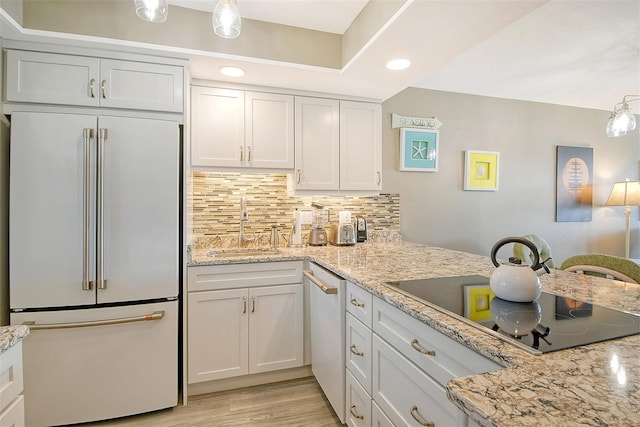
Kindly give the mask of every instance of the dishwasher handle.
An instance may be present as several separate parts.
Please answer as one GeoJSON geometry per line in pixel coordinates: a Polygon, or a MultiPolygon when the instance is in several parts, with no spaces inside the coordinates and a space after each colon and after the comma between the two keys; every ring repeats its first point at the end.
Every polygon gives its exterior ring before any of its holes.
{"type": "Polygon", "coordinates": [[[314,276],[313,271],[309,270],[304,270],[303,272],[304,276],[320,288],[321,291],[326,294],[338,294],[338,288],[333,286],[328,285],[324,283],[314,276]]]}

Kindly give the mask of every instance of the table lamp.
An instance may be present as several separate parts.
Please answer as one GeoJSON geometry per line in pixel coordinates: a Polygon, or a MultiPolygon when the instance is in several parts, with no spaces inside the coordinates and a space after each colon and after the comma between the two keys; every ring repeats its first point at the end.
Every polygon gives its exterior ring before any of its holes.
{"type": "Polygon", "coordinates": [[[630,235],[630,220],[631,206],[640,206],[640,181],[627,181],[615,182],[611,193],[605,204],[607,206],[625,206],[626,223],[625,246],[625,257],[629,259],[630,235]]]}

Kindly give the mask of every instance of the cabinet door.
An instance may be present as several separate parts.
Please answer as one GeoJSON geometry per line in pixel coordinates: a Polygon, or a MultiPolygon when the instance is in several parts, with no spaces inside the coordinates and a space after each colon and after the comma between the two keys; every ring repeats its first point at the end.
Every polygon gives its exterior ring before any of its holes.
{"type": "Polygon", "coordinates": [[[276,94],[253,92],[245,92],[245,139],[246,151],[245,162],[246,166],[258,168],[269,168],[294,169],[294,105],[293,96],[276,94]]]}
{"type": "Polygon", "coordinates": [[[339,166],[339,101],[330,99],[295,97],[295,163],[294,178],[295,188],[301,190],[339,190],[340,171],[339,166]]]}
{"type": "Polygon", "coordinates": [[[372,397],[384,412],[395,425],[412,426],[416,427],[433,423],[437,425],[453,426],[457,425],[459,410],[447,399],[445,389],[401,355],[400,353],[374,334],[373,339],[373,387],[372,397]]]}
{"type": "Polygon", "coordinates": [[[11,286],[10,299],[10,308],[27,308],[83,305],[96,303],[95,290],[83,290],[83,280],[85,268],[90,280],[95,280],[95,165],[95,139],[84,141],[83,129],[95,130],[97,121],[96,116],[63,114],[17,112],[12,115],[11,134],[9,208],[9,277],[11,286]],[[84,238],[88,239],[87,254],[84,253],[84,238]],[[87,219],[84,214],[85,206],[89,209],[87,219]],[[89,172],[91,176],[85,178],[85,172],[89,172]]]}
{"type": "Polygon", "coordinates": [[[346,339],[345,343],[346,351],[346,365],[351,374],[352,374],[370,395],[371,392],[371,345],[372,335],[371,330],[366,327],[351,315],[352,314],[346,313],[346,339]]]}
{"type": "Polygon", "coordinates": [[[191,165],[198,166],[243,167],[246,154],[244,147],[244,92],[240,91],[194,86],[191,93],[192,112],[191,116],[191,165]]]}
{"type": "Polygon", "coordinates": [[[106,303],[172,297],[178,296],[179,208],[179,129],[176,121],[122,117],[99,116],[98,127],[105,130],[103,165],[104,269],[105,289],[98,289],[98,303],[106,303]]]}
{"type": "Polygon", "coordinates": [[[340,190],[368,190],[377,191],[381,190],[382,170],[382,141],[381,108],[380,104],[358,102],[340,101],[340,190]]]}
{"type": "Polygon", "coordinates": [[[370,396],[347,369],[346,376],[346,424],[351,427],[372,427],[372,421],[371,416],[372,414],[372,401],[370,396]]]}
{"type": "Polygon", "coordinates": [[[100,106],[105,107],[160,111],[183,112],[183,67],[177,66],[130,61],[102,59],[100,69],[100,106]]]}
{"type": "Polygon", "coordinates": [[[188,304],[187,326],[188,334],[188,383],[194,383],[248,374],[248,337],[247,333],[248,325],[247,289],[238,289],[188,293],[188,304]]]}
{"type": "Polygon", "coordinates": [[[302,366],[303,362],[303,289],[302,284],[274,286],[249,289],[249,310],[250,314],[249,325],[249,373],[257,373],[302,366]]]}
{"type": "Polygon", "coordinates": [[[12,50],[6,50],[6,100],[16,102],[60,104],[87,106],[99,106],[99,76],[100,60],[96,58],[36,52],[12,50]]]}

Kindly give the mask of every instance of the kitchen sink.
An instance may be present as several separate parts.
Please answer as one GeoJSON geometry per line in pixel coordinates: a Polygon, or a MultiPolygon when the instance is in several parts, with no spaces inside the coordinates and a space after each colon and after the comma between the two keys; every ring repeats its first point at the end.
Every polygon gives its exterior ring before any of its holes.
{"type": "Polygon", "coordinates": [[[212,250],[207,253],[208,256],[216,258],[239,258],[251,256],[278,255],[282,253],[280,250],[271,248],[240,248],[236,249],[224,249],[212,250]]]}

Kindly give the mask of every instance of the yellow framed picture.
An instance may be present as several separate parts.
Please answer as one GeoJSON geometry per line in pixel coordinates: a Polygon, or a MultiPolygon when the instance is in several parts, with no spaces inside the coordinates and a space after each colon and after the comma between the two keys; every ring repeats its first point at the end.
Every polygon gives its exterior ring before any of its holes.
{"type": "Polygon", "coordinates": [[[464,190],[477,191],[498,191],[499,165],[499,152],[469,150],[465,150],[465,167],[464,190]]]}

